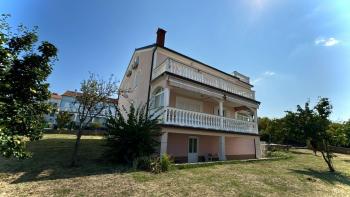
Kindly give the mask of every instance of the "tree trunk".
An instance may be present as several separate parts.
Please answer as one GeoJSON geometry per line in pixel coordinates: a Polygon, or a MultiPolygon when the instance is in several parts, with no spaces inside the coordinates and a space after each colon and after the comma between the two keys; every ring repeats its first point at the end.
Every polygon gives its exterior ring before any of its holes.
{"type": "Polygon", "coordinates": [[[332,159],[328,152],[325,153],[328,155],[324,155],[326,154],[322,151],[321,151],[323,158],[327,164],[330,172],[335,172],[335,170],[331,159],[332,159]]]}
{"type": "Polygon", "coordinates": [[[80,144],[82,133],[82,127],[80,126],[77,132],[77,136],[73,152],[71,164],[70,166],[73,167],[77,165],[78,163],[78,151],[80,144]]]}

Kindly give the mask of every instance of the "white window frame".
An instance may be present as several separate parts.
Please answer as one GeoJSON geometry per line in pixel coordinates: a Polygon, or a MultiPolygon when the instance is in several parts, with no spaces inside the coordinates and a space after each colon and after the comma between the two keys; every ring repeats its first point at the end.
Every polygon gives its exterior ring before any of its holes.
{"type": "Polygon", "coordinates": [[[236,112],[236,114],[235,118],[238,120],[246,121],[251,122],[252,121],[252,117],[244,113],[240,112],[236,112]]]}
{"type": "Polygon", "coordinates": [[[152,97],[152,102],[151,100],[152,105],[151,108],[155,109],[159,108],[164,107],[164,88],[161,87],[157,87],[155,91],[153,91],[157,93],[154,94],[153,92],[152,97]],[[159,106],[156,106],[156,101],[158,97],[159,99],[159,106]]]}

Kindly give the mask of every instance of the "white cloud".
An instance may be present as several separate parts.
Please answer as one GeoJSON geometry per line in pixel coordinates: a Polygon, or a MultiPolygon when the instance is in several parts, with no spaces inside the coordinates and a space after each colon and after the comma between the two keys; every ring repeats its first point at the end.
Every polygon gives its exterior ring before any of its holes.
{"type": "Polygon", "coordinates": [[[314,43],[316,44],[314,45],[319,45],[328,47],[333,46],[340,43],[340,40],[337,40],[337,39],[333,37],[327,38],[320,37],[316,39],[315,39],[314,43]]]}
{"type": "Polygon", "coordinates": [[[257,78],[253,80],[252,79],[252,84],[255,85],[262,81],[263,80],[264,80],[275,75],[276,75],[276,73],[272,71],[266,71],[262,73],[257,78]]]}
{"type": "Polygon", "coordinates": [[[266,71],[262,74],[266,76],[271,76],[275,75],[275,72],[270,71],[266,71]]]}

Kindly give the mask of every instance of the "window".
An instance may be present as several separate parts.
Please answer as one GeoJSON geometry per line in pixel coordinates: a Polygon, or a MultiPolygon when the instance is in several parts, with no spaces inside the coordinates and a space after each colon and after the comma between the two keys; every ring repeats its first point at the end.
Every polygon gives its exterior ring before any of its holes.
{"type": "Polygon", "coordinates": [[[247,121],[251,121],[251,120],[250,116],[245,114],[239,113],[237,113],[237,119],[240,120],[247,121]]]}
{"type": "Polygon", "coordinates": [[[190,153],[197,153],[197,138],[189,138],[188,151],[190,153]]]}
{"type": "Polygon", "coordinates": [[[159,108],[164,106],[164,89],[160,87],[158,88],[154,91],[152,98],[153,96],[152,101],[152,108],[159,108]]]}
{"type": "Polygon", "coordinates": [[[195,100],[187,98],[181,97],[176,97],[176,108],[197,112],[202,112],[202,106],[204,104],[200,101],[195,100]]]}

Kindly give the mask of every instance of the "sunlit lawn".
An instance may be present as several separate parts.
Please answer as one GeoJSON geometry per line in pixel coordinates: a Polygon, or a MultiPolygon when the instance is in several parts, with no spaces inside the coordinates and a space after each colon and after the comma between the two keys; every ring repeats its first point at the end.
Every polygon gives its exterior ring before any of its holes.
{"type": "Polygon", "coordinates": [[[333,174],[328,172],[325,164],[320,156],[313,156],[311,152],[306,150],[291,150],[292,158],[288,159],[272,161],[245,162],[233,164],[228,164],[179,170],[173,170],[169,172],[160,174],[153,174],[146,172],[135,172],[125,167],[110,164],[103,159],[104,142],[103,138],[87,136],[83,137],[80,155],[80,166],[75,168],[68,168],[74,141],[74,135],[57,134],[55,135],[45,135],[44,139],[30,144],[30,148],[35,155],[30,159],[22,161],[0,159],[0,196],[127,196],[131,195],[144,196],[182,196],[186,195],[195,196],[317,196],[350,196],[350,156],[338,154],[335,160],[335,166],[338,172],[333,174]]]}

